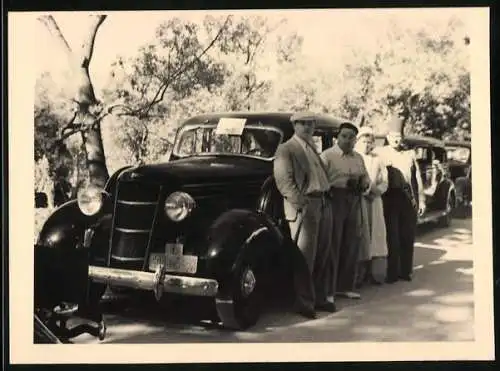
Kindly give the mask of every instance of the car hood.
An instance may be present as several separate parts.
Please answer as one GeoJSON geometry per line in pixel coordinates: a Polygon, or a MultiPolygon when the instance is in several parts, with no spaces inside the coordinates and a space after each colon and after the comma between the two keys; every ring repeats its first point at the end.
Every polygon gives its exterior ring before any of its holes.
{"type": "Polygon", "coordinates": [[[257,176],[271,175],[272,169],[272,162],[256,158],[240,156],[196,156],[172,161],[164,163],[144,165],[132,168],[124,173],[122,179],[153,182],[177,181],[183,184],[195,182],[197,183],[207,179],[224,181],[239,178],[251,179],[257,176]]]}

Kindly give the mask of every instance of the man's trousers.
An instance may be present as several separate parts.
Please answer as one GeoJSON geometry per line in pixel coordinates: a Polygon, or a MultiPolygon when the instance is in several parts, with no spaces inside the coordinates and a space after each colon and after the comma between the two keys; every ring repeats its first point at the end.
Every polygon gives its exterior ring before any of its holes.
{"type": "Polygon", "coordinates": [[[331,204],[325,196],[309,197],[309,202],[297,216],[296,220],[289,222],[291,237],[296,243],[302,254],[307,265],[308,271],[307,275],[296,274],[295,279],[296,299],[298,304],[311,309],[318,304],[324,304],[328,295],[330,294],[332,281],[331,244],[332,209],[331,204]]]}
{"type": "Polygon", "coordinates": [[[333,213],[332,238],[332,263],[335,274],[332,281],[333,293],[353,291],[355,288],[359,258],[359,250],[363,241],[362,230],[361,206],[360,202],[362,196],[346,189],[337,188],[332,190],[332,198],[331,202],[333,213]]]}
{"type": "Polygon", "coordinates": [[[386,225],[388,250],[387,267],[387,281],[395,281],[402,277],[406,277],[410,276],[413,270],[413,264],[414,246],[417,218],[417,214],[408,196],[401,190],[391,189],[382,196],[384,209],[384,214],[386,225]]]}

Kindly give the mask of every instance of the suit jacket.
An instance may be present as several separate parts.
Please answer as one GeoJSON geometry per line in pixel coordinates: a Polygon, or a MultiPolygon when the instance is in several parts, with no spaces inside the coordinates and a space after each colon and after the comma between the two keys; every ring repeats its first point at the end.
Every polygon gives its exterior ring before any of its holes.
{"type": "Polygon", "coordinates": [[[309,183],[309,171],[310,171],[308,159],[302,146],[294,136],[286,142],[280,145],[277,149],[273,165],[273,171],[276,184],[278,189],[283,196],[284,200],[284,210],[285,218],[289,221],[296,221],[299,212],[307,205],[307,198],[304,193],[308,189],[309,183]]]}

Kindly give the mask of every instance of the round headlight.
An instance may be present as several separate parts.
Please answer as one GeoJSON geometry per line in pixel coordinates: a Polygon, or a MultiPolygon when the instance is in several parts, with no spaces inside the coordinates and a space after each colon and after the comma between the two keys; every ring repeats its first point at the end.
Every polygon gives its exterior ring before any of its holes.
{"type": "Polygon", "coordinates": [[[90,216],[97,214],[101,209],[104,202],[102,190],[94,186],[90,186],[80,189],[77,194],[77,202],[80,209],[83,214],[90,216]]]}
{"type": "Polygon", "coordinates": [[[179,222],[185,219],[191,212],[195,206],[195,202],[193,198],[189,194],[182,192],[174,192],[167,197],[165,204],[165,213],[172,221],[179,222]]]}

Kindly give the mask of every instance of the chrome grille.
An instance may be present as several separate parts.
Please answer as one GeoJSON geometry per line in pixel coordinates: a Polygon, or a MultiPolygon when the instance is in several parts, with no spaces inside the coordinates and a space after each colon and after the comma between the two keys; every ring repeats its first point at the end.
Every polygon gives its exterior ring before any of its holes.
{"type": "Polygon", "coordinates": [[[114,267],[118,264],[123,265],[131,269],[140,269],[142,268],[154,223],[161,192],[161,186],[135,182],[119,182],[117,186],[111,242],[111,259],[114,267]]]}

